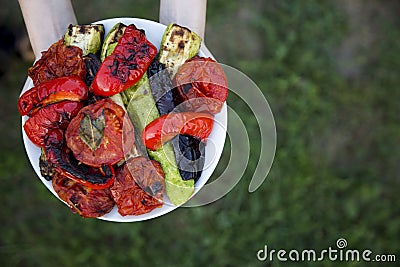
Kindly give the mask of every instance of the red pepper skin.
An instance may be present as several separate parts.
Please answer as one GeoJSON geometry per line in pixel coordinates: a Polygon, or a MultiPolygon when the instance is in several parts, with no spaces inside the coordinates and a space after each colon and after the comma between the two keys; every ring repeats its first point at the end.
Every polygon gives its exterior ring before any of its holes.
{"type": "Polygon", "coordinates": [[[212,115],[207,113],[183,112],[181,113],[172,113],[166,114],[149,123],[142,132],[142,141],[148,149],[155,150],[159,149],[166,142],[167,142],[177,135],[182,134],[190,135],[198,138],[204,141],[210,134],[213,127],[214,119],[212,115]]]}
{"type": "Polygon", "coordinates": [[[32,88],[27,91],[19,98],[18,103],[18,110],[22,116],[27,115],[31,116],[35,114],[40,108],[50,104],[66,100],[77,101],[81,101],[86,99],[88,95],[88,89],[85,83],[79,78],[75,76],[64,77],[58,78],[42,83],[37,86],[32,88]]]}
{"type": "Polygon", "coordinates": [[[108,188],[104,189],[96,190],[89,188],[69,179],[62,175],[57,173],[52,180],[52,184],[55,191],[60,198],[68,204],[73,212],[76,212],[83,217],[95,218],[103,215],[111,211],[115,204],[112,198],[110,190],[108,188]]]}
{"type": "Polygon", "coordinates": [[[23,127],[29,139],[36,145],[40,147],[44,147],[44,139],[48,132],[52,129],[58,128],[62,129],[66,128],[70,121],[78,112],[82,108],[83,104],[81,102],[69,101],[63,101],[42,108],[36,113],[26,121],[23,127]]]}
{"type": "Polygon", "coordinates": [[[28,115],[33,108],[37,105],[38,99],[37,92],[37,88],[35,87],[33,87],[22,94],[20,98],[18,100],[18,109],[21,116],[28,115]]]}
{"type": "Polygon", "coordinates": [[[157,54],[157,48],[148,40],[143,32],[139,30],[133,25],[129,25],[119,40],[112,54],[105,58],[96,75],[92,84],[93,91],[96,95],[103,96],[111,96],[121,92],[138,82],[145,72],[157,54]]]}

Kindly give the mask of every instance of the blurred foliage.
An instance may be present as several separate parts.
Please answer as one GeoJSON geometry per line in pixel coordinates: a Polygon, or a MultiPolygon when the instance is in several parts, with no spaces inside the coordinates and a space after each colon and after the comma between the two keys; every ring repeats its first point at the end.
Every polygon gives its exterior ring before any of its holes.
{"type": "MultiPolygon", "coordinates": [[[[21,59],[21,54],[2,47],[1,59],[3,63],[0,82],[0,129],[2,134],[0,160],[1,200],[3,206],[0,212],[0,261],[2,266],[128,266],[133,265],[178,266],[282,266],[281,262],[259,262],[255,254],[266,245],[274,249],[311,249],[320,250],[335,246],[337,238],[344,237],[351,249],[370,249],[375,253],[393,253],[400,257],[400,196],[399,192],[400,128],[399,120],[400,106],[397,102],[400,98],[400,30],[399,1],[265,1],[259,0],[246,2],[246,6],[240,1],[209,0],[208,4],[206,42],[217,59],[244,72],[256,82],[270,103],[276,121],[278,141],[276,157],[268,178],[256,192],[249,194],[247,189],[258,158],[260,143],[255,121],[248,106],[238,97],[230,96],[228,102],[246,124],[251,140],[252,155],[244,177],[230,193],[215,203],[199,208],[182,208],[159,218],[139,223],[121,224],[81,218],[73,214],[39,182],[25,155],[20,135],[21,128],[16,106],[17,97],[26,77],[26,69],[32,62],[21,59]]],[[[140,17],[156,20],[158,16],[158,4],[154,1],[73,1],[78,20],[83,23],[110,17],[140,17]]],[[[8,2],[0,13],[1,30],[10,30],[15,38],[26,35],[17,1],[8,2]]],[[[215,173],[222,173],[230,153],[228,141],[223,157],[215,173]]],[[[325,261],[317,264],[326,266],[341,265],[337,262],[325,261]]],[[[351,266],[364,266],[362,262],[353,262],[351,266]]]]}

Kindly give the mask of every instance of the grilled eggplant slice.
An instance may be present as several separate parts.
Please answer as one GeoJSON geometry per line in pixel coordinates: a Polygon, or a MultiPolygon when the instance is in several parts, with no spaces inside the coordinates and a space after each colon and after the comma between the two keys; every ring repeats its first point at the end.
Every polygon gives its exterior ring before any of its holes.
{"type": "Polygon", "coordinates": [[[88,87],[90,87],[99,68],[101,64],[101,62],[99,58],[95,55],[91,53],[88,54],[88,55],[83,58],[86,67],[86,71],[85,82],[88,87]]]}

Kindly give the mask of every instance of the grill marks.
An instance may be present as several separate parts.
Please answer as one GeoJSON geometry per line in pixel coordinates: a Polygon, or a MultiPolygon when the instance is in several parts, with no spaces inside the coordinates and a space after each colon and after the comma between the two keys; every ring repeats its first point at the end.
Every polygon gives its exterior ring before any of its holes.
{"type": "Polygon", "coordinates": [[[109,66],[112,75],[117,76],[118,66],[119,66],[119,62],[116,58],[115,60],[114,58],[113,65],[109,66]]]}
{"type": "Polygon", "coordinates": [[[128,52],[126,56],[120,55],[116,56],[113,61],[113,64],[110,66],[108,66],[112,75],[118,78],[123,82],[127,82],[127,76],[123,74],[120,70],[124,68],[125,68],[129,70],[134,70],[138,69],[138,65],[134,62],[135,56],[138,56],[141,60],[144,56],[144,55],[148,54],[150,48],[146,43],[142,43],[139,48],[135,49],[127,49],[126,51],[128,52]]]}

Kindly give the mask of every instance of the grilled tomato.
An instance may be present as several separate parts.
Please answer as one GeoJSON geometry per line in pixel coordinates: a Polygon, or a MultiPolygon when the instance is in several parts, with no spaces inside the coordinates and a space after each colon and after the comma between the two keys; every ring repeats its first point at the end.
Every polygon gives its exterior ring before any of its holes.
{"type": "Polygon", "coordinates": [[[159,163],[155,161],[146,159],[145,157],[136,157],[129,160],[123,165],[116,170],[116,176],[114,184],[110,189],[114,200],[118,208],[118,212],[123,216],[130,215],[138,215],[150,212],[150,211],[163,205],[162,198],[164,190],[164,174],[159,163]]]}
{"type": "Polygon", "coordinates": [[[217,62],[210,58],[205,58],[196,56],[184,63],[179,69],[174,78],[174,83],[177,87],[182,105],[179,109],[183,111],[206,112],[213,114],[219,113],[228,95],[228,88],[227,79],[221,66],[217,62]]]}
{"type": "Polygon", "coordinates": [[[103,165],[112,165],[124,158],[125,153],[131,150],[134,144],[134,131],[132,123],[122,107],[114,103],[110,98],[105,98],[83,108],[80,111],[77,115],[70,123],[67,128],[65,133],[67,145],[72,151],[76,159],[90,166],[99,167],[103,165]]]}

